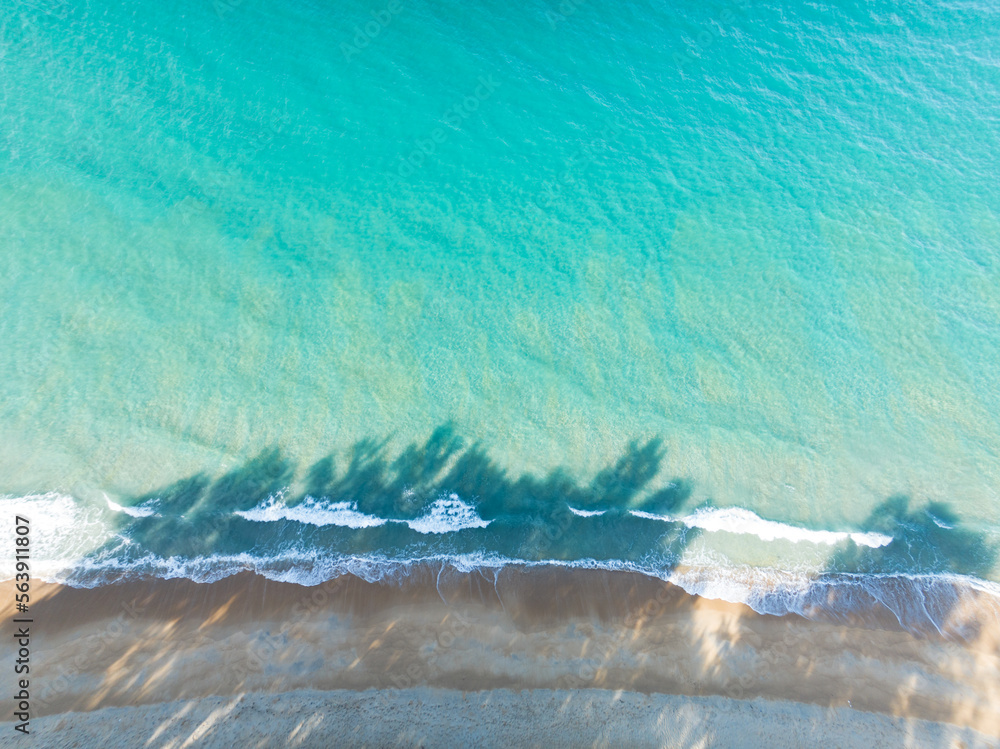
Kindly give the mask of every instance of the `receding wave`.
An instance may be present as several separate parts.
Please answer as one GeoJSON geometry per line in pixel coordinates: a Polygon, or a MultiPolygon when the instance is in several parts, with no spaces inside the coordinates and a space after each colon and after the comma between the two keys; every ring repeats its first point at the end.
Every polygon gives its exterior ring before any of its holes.
{"type": "Polygon", "coordinates": [[[412,559],[375,554],[327,557],[317,553],[292,550],[266,557],[247,553],[196,559],[161,558],[149,553],[137,559],[66,560],[61,572],[41,576],[51,581],[90,589],[125,579],[148,578],[185,578],[208,584],[242,572],[252,572],[272,580],[314,586],[348,573],[369,582],[402,583],[427,565],[441,572],[480,573],[497,580],[504,571],[552,566],[576,569],[639,573],[677,586],[691,594],[746,605],[760,614],[775,615],[797,614],[812,619],[846,621],[868,617],[875,623],[888,614],[903,628],[916,632],[937,632],[946,636],[964,636],[961,621],[956,627],[954,612],[973,596],[978,619],[987,616],[1000,620],[1000,585],[962,575],[852,574],[800,574],[752,567],[670,568],[616,560],[522,560],[486,553],[426,555],[412,559]]]}

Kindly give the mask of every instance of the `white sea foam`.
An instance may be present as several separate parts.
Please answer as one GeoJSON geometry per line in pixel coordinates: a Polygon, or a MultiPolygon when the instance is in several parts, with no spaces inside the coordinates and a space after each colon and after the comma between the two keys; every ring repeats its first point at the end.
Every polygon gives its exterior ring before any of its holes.
{"type": "Polygon", "coordinates": [[[344,501],[331,502],[307,496],[300,504],[288,507],[281,496],[272,496],[256,507],[246,511],[236,511],[236,515],[255,522],[273,522],[283,520],[289,520],[319,526],[333,525],[355,529],[377,527],[385,524],[388,520],[358,511],[356,503],[344,501]]]}
{"type": "MultiPolygon", "coordinates": [[[[0,517],[7,518],[12,522],[17,515],[29,520],[32,573],[38,576],[43,560],[78,560],[115,537],[114,528],[108,521],[107,510],[99,506],[82,504],[69,495],[52,492],[41,494],[32,494],[21,496],[0,496],[0,517]]],[[[13,579],[15,574],[14,555],[0,556],[0,580],[13,579]]]]}
{"type": "Polygon", "coordinates": [[[833,545],[849,539],[860,545],[877,548],[887,545],[893,540],[891,536],[872,532],[845,532],[807,529],[775,521],[767,520],[744,508],[703,508],[687,516],[679,517],[655,514],[637,510],[630,511],[633,516],[669,522],[680,522],[691,528],[697,528],[710,532],[723,532],[754,535],[765,541],[783,540],[833,545]]]}
{"type": "Polygon", "coordinates": [[[307,497],[299,504],[294,506],[286,505],[281,495],[272,496],[256,507],[245,511],[236,511],[236,515],[255,522],[271,522],[286,520],[321,526],[333,525],[355,529],[378,527],[390,522],[405,524],[413,530],[423,534],[442,534],[469,528],[485,528],[491,523],[479,517],[474,508],[466,503],[455,493],[435,500],[426,514],[412,520],[388,519],[363,513],[358,510],[356,503],[345,501],[333,502],[307,497]]]}
{"type": "Polygon", "coordinates": [[[668,515],[661,515],[638,510],[630,510],[631,515],[645,519],[656,520],[667,522],[678,522],[681,520],[676,517],[668,515]]]}
{"type": "Polygon", "coordinates": [[[469,528],[486,528],[492,521],[483,520],[476,512],[475,508],[463,501],[458,495],[453,493],[445,497],[438,498],[433,504],[427,514],[415,519],[404,521],[412,530],[424,534],[442,534],[469,528]]]}
{"type": "Polygon", "coordinates": [[[586,517],[599,516],[603,515],[607,511],[601,510],[583,510],[577,509],[571,506],[568,506],[568,510],[575,515],[582,517],[586,517]]]}
{"type": "Polygon", "coordinates": [[[147,506],[148,503],[133,507],[127,507],[120,505],[109,498],[107,494],[104,494],[105,501],[110,509],[117,512],[122,512],[136,518],[142,517],[159,516],[152,507],[147,506]]]}

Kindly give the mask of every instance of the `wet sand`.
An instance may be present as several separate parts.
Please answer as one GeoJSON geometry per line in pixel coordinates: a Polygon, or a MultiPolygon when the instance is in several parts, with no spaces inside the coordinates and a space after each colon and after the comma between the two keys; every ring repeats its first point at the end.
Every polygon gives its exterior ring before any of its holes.
{"type": "MultiPolygon", "coordinates": [[[[995,624],[981,625],[967,642],[905,631],[876,612],[863,623],[842,623],[759,615],[747,607],[691,596],[675,586],[628,573],[539,568],[507,570],[498,577],[423,569],[398,584],[369,583],[350,575],[315,588],[270,581],[247,573],[209,584],[157,579],[82,590],[33,582],[31,663],[32,741],[34,746],[90,745],[98,735],[105,746],[225,745],[249,734],[270,737],[263,745],[323,745],[339,740],[354,745],[464,745],[466,733],[480,744],[599,745],[737,745],[748,730],[770,745],[800,745],[808,736],[844,746],[873,745],[993,746],[1000,735],[1000,637],[995,624]],[[549,725],[565,725],[561,733],[537,733],[549,725]],[[239,720],[219,718],[238,709],[239,720]]],[[[10,582],[0,588],[6,622],[14,616],[10,582]]],[[[4,642],[2,657],[9,663],[13,650],[4,642]]]]}

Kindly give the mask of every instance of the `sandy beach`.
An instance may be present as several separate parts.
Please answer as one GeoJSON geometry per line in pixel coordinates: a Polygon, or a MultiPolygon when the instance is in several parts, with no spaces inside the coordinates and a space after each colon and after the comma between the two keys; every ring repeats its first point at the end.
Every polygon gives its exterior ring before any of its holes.
{"type": "Polygon", "coordinates": [[[133,708],[108,708],[90,713],[41,718],[32,745],[42,747],[134,746],[227,748],[232,746],[485,747],[742,747],[753,746],[789,748],[813,745],[866,749],[873,747],[996,747],[996,740],[952,725],[814,705],[758,699],[749,700],[593,690],[493,690],[478,692],[422,688],[393,691],[302,690],[286,693],[214,697],[133,708]]]}
{"type": "MultiPolygon", "coordinates": [[[[614,746],[738,746],[750,730],[756,744],[792,746],[824,736],[837,736],[837,746],[868,745],[931,746],[996,746],[1000,730],[1000,661],[996,628],[982,626],[969,642],[903,631],[889,621],[849,624],[757,615],[747,607],[694,597],[671,585],[633,574],[548,568],[508,570],[496,578],[426,568],[397,584],[369,583],[349,575],[315,588],[271,581],[247,573],[206,585],[184,580],[150,580],[83,590],[35,582],[32,609],[31,740],[35,746],[225,746],[254,734],[263,742],[252,745],[458,746],[474,735],[477,745],[614,746]],[[239,722],[221,719],[234,710],[242,714],[239,722]]],[[[3,745],[22,740],[7,722],[2,729],[3,745]]]]}

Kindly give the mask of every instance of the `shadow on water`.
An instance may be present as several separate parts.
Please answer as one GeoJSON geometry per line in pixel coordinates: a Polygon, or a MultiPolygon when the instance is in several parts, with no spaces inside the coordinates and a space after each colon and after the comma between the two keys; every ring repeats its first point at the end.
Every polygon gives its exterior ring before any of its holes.
{"type": "MultiPolygon", "coordinates": [[[[634,561],[654,551],[664,572],[695,533],[678,523],[658,523],[633,517],[629,509],[664,514],[678,511],[691,494],[691,483],[677,478],[665,485],[655,485],[665,452],[660,439],[630,442],[617,460],[597,470],[590,481],[560,467],[544,475],[512,475],[491,458],[483,443],[463,441],[450,423],[437,427],[427,439],[391,454],[388,440],[362,439],[340,455],[331,453],[302,470],[274,447],[215,479],[201,473],[121,503],[151,513],[140,517],[121,513],[118,532],[133,542],[127,551],[136,559],[149,552],[161,558],[189,559],[248,553],[261,557],[292,549],[324,549],[350,555],[428,556],[478,553],[528,561],[585,559],[634,561]],[[438,513],[440,523],[450,522],[467,509],[455,506],[458,499],[489,526],[461,528],[457,533],[415,532],[406,524],[438,513]],[[299,519],[256,523],[236,514],[273,504],[279,514],[300,508],[299,519]],[[329,515],[333,505],[368,517],[364,523],[335,522],[329,515]],[[315,522],[300,522],[310,511],[315,522]]],[[[119,545],[110,543],[93,554],[98,561],[123,553],[119,545]]]]}
{"type": "Polygon", "coordinates": [[[853,543],[833,555],[828,566],[829,571],[867,574],[899,572],[913,574],[930,574],[951,573],[985,577],[996,565],[998,552],[995,546],[989,543],[983,533],[964,527],[958,513],[945,502],[932,502],[923,507],[913,507],[909,497],[896,495],[880,503],[872,512],[862,526],[865,531],[883,534],[893,539],[889,544],[878,548],[862,547],[853,543]]]}
{"type": "MultiPolygon", "coordinates": [[[[316,586],[281,585],[247,573],[210,587],[183,580],[150,580],[86,592],[65,588],[38,608],[46,620],[71,622],[61,653],[77,654],[81,635],[118,611],[86,658],[74,661],[75,682],[47,676],[46,713],[197,698],[203,692],[238,701],[245,692],[266,695],[247,712],[272,716],[268,693],[315,688],[305,715],[290,697],[294,717],[270,724],[259,745],[318,745],[325,740],[320,719],[355,715],[362,699],[396,700],[396,689],[458,689],[463,711],[467,693],[494,698],[496,689],[546,690],[547,718],[575,706],[628,723],[621,701],[666,694],[689,695],[695,721],[677,728],[694,745],[719,730],[705,696],[775,700],[778,723],[788,702],[812,703],[828,710],[799,725],[802,740],[837,737],[823,732],[836,720],[851,721],[858,710],[886,714],[842,730],[929,731],[927,746],[971,740],[966,725],[1000,734],[1000,720],[990,708],[1000,697],[995,656],[997,627],[985,627],[977,643],[915,637],[890,621],[760,616],[748,608],[695,597],[650,576],[618,571],[509,566],[496,574],[428,563],[415,570],[398,589],[345,574],[316,586]],[[947,723],[918,725],[885,715],[923,717],[947,723]]],[[[362,440],[340,456],[330,455],[302,470],[272,449],[216,479],[198,474],[126,503],[156,510],[160,516],[120,516],[122,533],[160,556],[213,554],[294,543],[349,552],[395,545],[405,553],[506,549],[524,559],[596,558],[643,559],[653,547],[673,552],[662,557],[675,560],[694,536],[680,524],[635,518],[628,509],[663,514],[684,511],[692,490],[686,481],[658,482],[664,451],[659,440],[629,443],[621,456],[583,479],[562,468],[543,475],[509,475],[480,443],[467,444],[446,424],[425,440],[391,454],[386,441],[362,440]],[[450,494],[457,494],[491,525],[441,535],[416,533],[402,522],[367,528],[320,527],[300,522],[251,522],[234,515],[279,496],[287,508],[322,498],[355,504],[357,511],[384,518],[420,518],[450,494]],[[582,517],[570,509],[606,513],[582,517]]],[[[845,588],[847,599],[832,601],[830,580],[862,577],[853,573],[948,572],[981,575],[995,564],[998,550],[942,503],[917,506],[903,496],[881,502],[862,528],[894,539],[879,549],[849,544],[835,552],[813,590],[818,602],[840,610],[892,610],[897,617],[914,590],[891,582],[881,590],[845,588]]],[[[180,722],[190,708],[175,704],[153,718],[142,738],[202,741],[215,730],[224,742],[223,722],[180,722]]],[[[943,622],[961,597],[938,591],[912,608],[943,622]]],[[[649,701],[647,731],[674,725],[681,702],[649,701]]],[[[413,721],[397,745],[418,745],[434,726],[413,721]]],[[[553,741],[568,736],[591,740],[568,723],[552,733],[553,741]]],[[[398,692],[405,704],[425,704],[430,692],[398,692]]],[[[751,712],[733,707],[735,726],[752,726],[751,712]]],[[[443,712],[445,721],[458,721],[458,712],[443,712]]],[[[394,745],[387,728],[380,743],[394,745]]]]}
{"type": "Polygon", "coordinates": [[[527,473],[514,478],[490,458],[487,450],[479,441],[467,445],[447,423],[438,427],[424,444],[411,444],[391,461],[385,454],[386,443],[369,440],[359,442],[349,449],[346,470],[338,475],[333,454],[326,457],[309,468],[304,496],[348,499],[357,502],[359,510],[373,514],[392,512],[398,517],[415,517],[442,494],[454,493],[465,499],[474,499],[479,514],[485,519],[493,519],[503,514],[546,512],[559,503],[589,510],[658,508],[662,513],[676,509],[690,494],[690,487],[682,481],[650,497],[639,499],[649,484],[658,474],[664,453],[661,439],[651,439],[645,443],[631,442],[616,463],[600,470],[589,485],[559,467],[541,478],[527,473]]]}
{"type": "MultiPolygon", "coordinates": [[[[667,516],[690,509],[691,483],[683,479],[658,480],[665,452],[660,438],[630,442],[616,460],[596,470],[589,480],[560,467],[540,476],[527,472],[515,476],[496,462],[482,442],[467,442],[447,423],[436,428],[427,439],[391,452],[389,440],[363,439],[339,454],[331,453],[302,470],[274,447],[218,477],[197,474],[122,504],[155,511],[146,517],[118,516],[120,533],[134,543],[132,553],[185,558],[251,553],[261,556],[296,547],[359,555],[398,553],[403,558],[477,553],[527,561],[587,559],[653,563],[666,573],[697,532],[678,523],[652,521],[629,514],[632,509],[667,516]],[[328,510],[335,502],[374,521],[361,528],[320,518],[314,523],[286,520],[256,523],[234,514],[265,506],[276,501],[282,511],[317,502],[328,510]],[[416,533],[406,524],[434,513],[448,497],[463,501],[489,526],[465,528],[456,533],[416,533]]],[[[952,573],[986,578],[997,563],[998,551],[982,532],[965,526],[954,509],[942,501],[920,506],[900,494],[878,504],[860,528],[893,539],[877,549],[848,542],[829,558],[821,584],[838,575],[908,575],[952,573]]],[[[120,546],[111,542],[93,555],[105,559],[121,553],[120,546]]],[[[316,507],[302,507],[303,517],[316,507]]]]}
{"type": "Polygon", "coordinates": [[[125,506],[149,509],[155,506],[155,515],[134,518],[124,513],[118,530],[132,541],[138,541],[145,549],[164,556],[188,556],[203,553],[214,548],[225,549],[227,545],[226,531],[233,512],[250,509],[264,499],[283,490],[294,477],[294,465],[282,456],[279,450],[269,448],[248,462],[214,480],[204,474],[197,474],[178,481],[152,493],[127,500],[125,506]]]}
{"type": "MultiPolygon", "coordinates": [[[[960,641],[972,641],[979,637],[984,620],[970,615],[970,605],[975,612],[977,593],[954,575],[988,578],[998,561],[998,549],[983,532],[965,525],[957,512],[947,503],[937,501],[918,506],[907,496],[895,495],[878,504],[866,520],[861,529],[891,538],[887,544],[877,547],[863,546],[850,541],[832,554],[823,573],[807,593],[803,608],[811,616],[838,621],[897,626],[922,635],[937,634],[960,641]]],[[[999,611],[986,612],[986,619],[995,619],[999,611]]],[[[992,610],[995,604],[984,604],[992,610]]]]}

